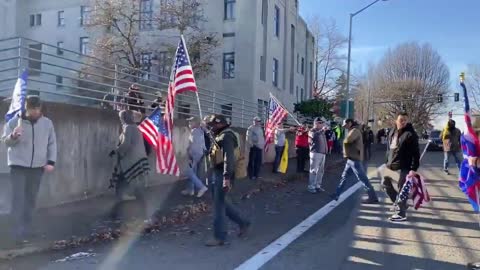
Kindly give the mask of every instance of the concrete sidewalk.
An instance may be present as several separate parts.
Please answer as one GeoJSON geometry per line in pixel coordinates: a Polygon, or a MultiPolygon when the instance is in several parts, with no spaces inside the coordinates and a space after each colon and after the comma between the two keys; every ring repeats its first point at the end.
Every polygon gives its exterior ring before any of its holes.
{"type": "MultiPolygon", "coordinates": [[[[183,211],[183,206],[203,205],[199,212],[209,211],[208,206],[212,203],[208,192],[201,200],[195,197],[187,197],[180,195],[180,191],[185,187],[185,181],[179,181],[172,184],[159,185],[148,189],[146,200],[146,209],[135,201],[124,202],[119,206],[120,217],[113,217],[112,212],[115,206],[114,196],[104,196],[57,207],[37,210],[34,216],[34,227],[39,237],[32,239],[29,244],[22,247],[13,246],[6,241],[0,241],[0,259],[13,258],[51,249],[54,242],[64,240],[68,241],[74,238],[80,238],[97,233],[101,239],[101,233],[108,231],[112,232],[127,224],[142,222],[152,216],[167,218],[173,214],[183,211]]],[[[296,177],[295,171],[296,167],[296,160],[290,160],[289,169],[286,175],[270,173],[271,169],[270,164],[264,164],[260,181],[252,181],[244,179],[237,180],[233,195],[238,197],[253,196],[257,192],[265,191],[269,187],[296,177]]],[[[10,235],[11,226],[7,215],[2,215],[0,219],[0,233],[5,236],[10,235]]],[[[327,159],[326,169],[337,167],[339,162],[343,162],[341,157],[337,154],[327,159]]]]}

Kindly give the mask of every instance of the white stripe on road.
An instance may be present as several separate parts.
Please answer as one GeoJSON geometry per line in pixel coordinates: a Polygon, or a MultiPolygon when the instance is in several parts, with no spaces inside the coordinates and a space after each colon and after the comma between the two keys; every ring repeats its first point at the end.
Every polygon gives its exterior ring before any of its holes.
{"type": "Polygon", "coordinates": [[[338,202],[332,201],[311,215],[306,219],[286,233],[239,266],[234,270],[251,270],[258,269],[269,261],[309,229],[321,220],[340,204],[362,187],[362,182],[358,182],[340,195],[338,202]]]}

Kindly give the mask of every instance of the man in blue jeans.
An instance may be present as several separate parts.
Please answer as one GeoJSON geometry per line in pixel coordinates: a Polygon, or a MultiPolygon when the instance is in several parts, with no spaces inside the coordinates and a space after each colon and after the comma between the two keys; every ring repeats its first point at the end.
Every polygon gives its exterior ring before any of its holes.
{"type": "Polygon", "coordinates": [[[367,176],[362,162],[363,160],[363,152],[364,148],[363,143],[362,132],[358,129],[357,125],[353,119],[346,119],[344,122],[343,127],[347,130],[343,145],[344,156],[347,160],[344,170],[342,174],[340,183],[336,190],[336,192],[333,196],[333,200],[337,200],[343,191],[348,177],[351,171],[353,172],[359,181],[361,181],[368,194],[368,199],[363,203],[374,204],[379,202],[376,193],[367,176]]]}
{"type": "Polygon", "coordinates": [[[262,124],[260,117],[254,117],[252,125],[247,129],[246,138],[246,142],[249,149],[249,160],[247,169],[249,178],[255,181],[259,176],[260,169],[262,164],[262,155],[264,150],[265,142],[264,131],[261,124],[262,124]]]}
{"type": "Polygon", "coordinates": [[[209,155],[211,171],[211,186],[214,202],[214,238],[206,243],[206,246],[212,247],[215,246],[222,246],[226,244],[227,231],[226,227],[225,216],[234,222],[239,226],[239,231],[238,236],[241,237],[245,235],[250,226],[250,222],[242,217],[238,211],[232,205],[228,198],[228,194],[232,187],[232,182],[235,178],[235,171],[237,159],[235,153],[239,149],[240,145],[238,134],[229,128],[231,121],[222,115],[211,115],[206,120],[207,124],[211,129],[215,137],[215,143],[209,155]]]}
{"type": "Polygon", "coordinates": [[[191,134],[189,138],[189,143],[187,151],[189,156],[189,166],[186,171],[186,175],[188,176],[189,180],[187,184],[187,188],[181,192],[184,195],[194,196],[196,190],[198,191],[197,196],[199,198],[203,196],[208,189],[202,180],[200,180],[199,175],[201,175],[201,170],[204,169],[204,157],[206,150],[205,140],[205,136],[204,131],[200,125],[200,120],[196,117],[192,117],[187,119],[189,123],[189,127],[191,130],[191,134]]]}

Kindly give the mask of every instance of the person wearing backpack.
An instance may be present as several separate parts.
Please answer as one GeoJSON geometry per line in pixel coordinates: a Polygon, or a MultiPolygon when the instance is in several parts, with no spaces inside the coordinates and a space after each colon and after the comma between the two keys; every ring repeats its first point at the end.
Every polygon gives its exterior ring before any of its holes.
{"type": "Polygon", "coordinates": [[[212,191],[214,204],[214,238],[206,243],[206,246],[212,247],[215,246],[222,246],[226,244],[227,231],[226,227],[225,216],[234,222],[239,226],[239,231],[238,236],[241,237],[245,235],[250,226],[250,222],[246,219],[234,208],[229,199],[228,195],[233,185],[238,167],[240,157],[239,153],[240,147],[240,138],[238,134],[230,128],[231,120],[222,115],[215,114],[206,117],[206,124],[211,130],[215,139],[213,142],[213,146],[209,154],[209,162],[211,174],[209,184],[212,191]]]}
{"type": "Polygon", "coordinates": [[[199,198],[203,196],[208,189],[205,185],[200,179],[199,176],[201,172],[203,160],[205,155],[206,150],[205,139],[205,134],[204,130],[200,126],[200,120],[196,117],[192,117],[187,119],[189,126],[191,130],[191,134],[189,138],[189,143],[187,151],[189,158],[189,165],[186,171],[189,181],[186,189],[181,192],[184,195],[188,195],[192,196],[195,194],[195,190],[198,190],[197,197],[199,198]]]}

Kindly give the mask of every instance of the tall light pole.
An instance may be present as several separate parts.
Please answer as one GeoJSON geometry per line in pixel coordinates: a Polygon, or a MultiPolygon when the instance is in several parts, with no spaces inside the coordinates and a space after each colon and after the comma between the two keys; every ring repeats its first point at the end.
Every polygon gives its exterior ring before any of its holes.
{"type": "Polygon", "coordinates": [[[380,1],[388,1],[386,0],[375,0],[375,1],[356,12],[350,14],[349,34],[348,45],[348,49],[347,70],[347,83],[346,81],[347,86],[346,107],[346,113],[345,118],[349,118],[350,110],[350,99],[349,101],[350,95],[350,75],[351,55],[351,47],[352,35],[352,31],[353,17],[357,15],[370,7],[380,1]]]}

